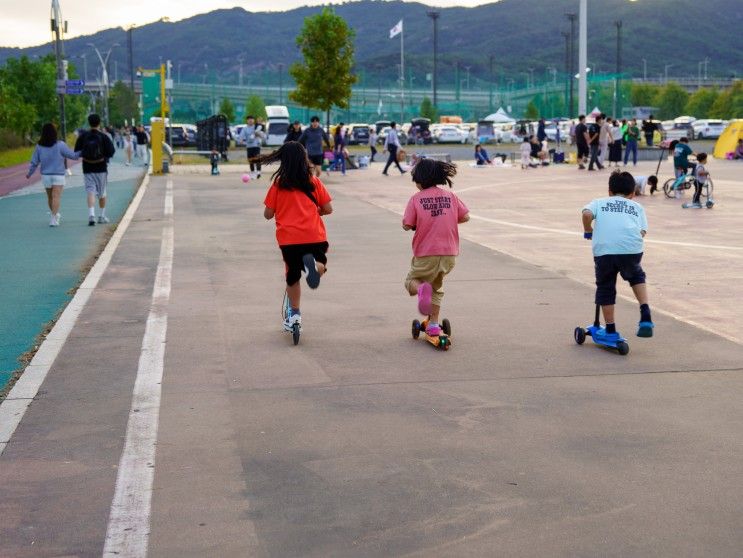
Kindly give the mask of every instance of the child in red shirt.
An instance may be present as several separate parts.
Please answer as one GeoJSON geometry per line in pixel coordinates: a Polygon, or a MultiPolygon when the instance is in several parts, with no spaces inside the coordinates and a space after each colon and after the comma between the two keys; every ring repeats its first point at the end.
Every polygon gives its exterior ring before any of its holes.
{"type": "Polygon", "coordinates": [[[272,175],[272,182],[264,201],[264,217],[269,220],[275,217],[276,225],[276,236],[286,267],[286,292],[289,302],[289,310],[283,322],[284,329],[291,332],[295,323],[301,325],[300,304],[301,289],[299,281],[302,271],[306,271],[306,282],[312,290],[319,286],[321,276],[326,272],[328,243],[325,227],[321,216],[332,213],[331,198],[321,180],[313,175],[307,153],[303,145],[290,140],[274,152],[261,158],[262,165],[279,161],[281,167],[272,175]]]}
{"type": "Polygon", "coordinates": [[[452,186],[451,178],[456,174],[456,166],[450,163],[423,158],[413,167],[412,178],[419,191],[408,202],[402,222],[403,230],[415,230],[412,243],[414,256],[411,262],[411,268],[405,281],[405,286],[411,296],[418,295],[418,307],[421,314],[430,317],[426,332],[430,336],[437,336],[441,334],[439,322],[440,307],[443,296],[443,279],[453,269],[459,250],[458,224],[467,222],[469,218],[469,211],[465,204],[453,193],[438,187],[440,185],[452,186]]]}

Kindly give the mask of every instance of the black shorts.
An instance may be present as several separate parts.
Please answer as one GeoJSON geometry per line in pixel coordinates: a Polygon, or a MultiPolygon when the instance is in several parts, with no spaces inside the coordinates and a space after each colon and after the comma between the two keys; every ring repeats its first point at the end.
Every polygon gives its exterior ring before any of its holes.
{"type": "Polygon", "coordinates": [[[329,248],[328,242],[323,242],[319,243],[299,244],[284,245],[280,246],[283,259],[286,265],[286,283],[290,286],[298,282],[304,269],[303,258],[305,254],[311,254],[316,261],[325,265],[327,264],[327,258],[326,254],[329,248]]]}
{"type": "Polygon", "coordinates": [[[587,144],[583,143],[577,143],[577,155],[578,159],[581,159],[589,156],[589,149],[587,144]]]}
{"type": "Polygon", "coordinates": [[[308,157],[312,165],[320,167],[323,165],[324,161],[324,156],[322,155],[309,155],[308,157]]]}
{"type": "Polygon", "coordinates": [[[261,147],[248,147],[247,150],[247,156],[249,160],[260,156],[261,151],[261,147]]]}
{"type": "Polygon", "coordinates": [[[599,305],[614,305],[616,300],[616,279],[618,274],[632,286],[646,282],[646,276],[640,264],[643,253],[636,254],[612,254],[594,257],[596,282],[596,295],[595,302],[599,305]]]}

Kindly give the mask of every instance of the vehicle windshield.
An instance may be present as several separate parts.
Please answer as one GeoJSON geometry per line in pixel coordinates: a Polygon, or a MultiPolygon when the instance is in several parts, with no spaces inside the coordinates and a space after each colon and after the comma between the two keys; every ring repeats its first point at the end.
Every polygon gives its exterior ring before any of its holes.
{"type": "Polygon", "coordinates": [[[277,123],[269,123],[268,130],[268,135],[284,135],[287,133],[289,124],[287,123],[277,123]]]}

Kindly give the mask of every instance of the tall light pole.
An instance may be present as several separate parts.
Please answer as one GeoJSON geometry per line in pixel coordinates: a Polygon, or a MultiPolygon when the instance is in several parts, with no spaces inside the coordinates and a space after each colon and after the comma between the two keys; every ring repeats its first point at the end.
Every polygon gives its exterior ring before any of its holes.
{"type": "Polygon", "coordinates": [[[109,58],[113,49],[119,45],[118,43],[114,43],[108,50],[104,59],[101,53],[93,43],[87,43],[87,45],[93,48],[97,55],[101,64],[102,70],[102,77],[104,88],[104,120],[105,124],[109,124],[109,78],[107,66],[109,58]]]}
{"type": "Polygon", "coordinates": [[[130,77],[130,87],[133,94],[134,92],[134,80],[135,74],[133,60],[133,33],[134,25],[131,25],[127,30],[127,40],[128,62],[130,77]]]}
{"type": "Polygon", "coordinates": [[[572,106],[571,100],[569,96],[569,89],[571,89],[572,81],[570,65],[570,54],[571,46],[570,44],[571,32],[561,32],[562,35],[565,40],[565,62],[564,66],[566,78],[564,98],[566,109],[566,115],[571,118],[573,117],[572,106]]]}
{"type": "Polygon", "coordinates": [[[587,65],[587,0],[580,0],[579,17],[579,71],[578,112],[581,114],[586,114],[587,93],[587,75],[586,71],[587,65]]]}
{"type": "Polygon", "coordinates": [[[239,86],[243,87],[243,67],[244,55],[242,54],[238,56],[239,66],[239,86]]]}
{"type": "MultiPolygon", "coordinates": [[[[63,81],[67,79],[64,57],[64,53],[63,34],[66,30],[67,22],[63,20],[60,6],[58,0],[52,0],[51,11],[51,30],[53,34],[57,69],[57,80],[63,81]]],[[[66,122],[65,101],[64,92],[59,92],[58,96],[60,116],[60,130],[62,139],[66,138],[66,122]]]]}
{"type": "Polygon", "coordinates": [[[613,103],[613,114],[615,118],[618,116],[617,112],[620,108],[621,83],[620,76],[622,69],[622,36],[621,32],[622,28],[622,21],[618,19],[615,23],[617,30],[616,59],[616,68],[615,87],[613,103]]]}
{"type": "Polygon", "coordinates": [[[278,64],[279,82],[279,104],[281,104],[283,99],[283,70],[284,66],[283,62],[278,64]]]}
{"type": "Polygon", "coordinates": [[[494,76],[493,69],[494,59],[494,55],[491,54],[489,57],[489,112],[492,113],[494,108],[493,101],[493,86],[494,76]]]}
{"type": "Polygon", "coordinates": [[[437,31],[438,27],[437,23],[440,16],[440,12],[436,10],[431,10],[427,12],[427,16],[432,19],[433,25],[433,67],[432,80],[433,102],[434,109],[437,107],[437,57],[438,37],[438,33],[437,31]]]}
{"type": "Polygon", "coordinates": [[[568,70],[567,70],[569,81],[569,108],[568,113],[571,117],[575,115],[574,110],[574,84],[572,76],[576,68],[575,51],[576,27],[577,13],[565,13],[570,22],[569,57],[568,70]]]}
{"type": "Polygon", "coordinates": [[[78,56],[83,60],[83,66],[84,70],[83,71],[84,80],[87,84],[88,79],[87,64],[87,55],[84,53],[78,56]]]}

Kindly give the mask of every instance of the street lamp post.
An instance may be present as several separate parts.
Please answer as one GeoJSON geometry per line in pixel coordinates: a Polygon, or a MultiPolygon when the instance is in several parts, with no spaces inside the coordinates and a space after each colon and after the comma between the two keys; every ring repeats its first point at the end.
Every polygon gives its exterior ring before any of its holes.
{"type": "Polygon", "coordinates": [[[615,85],[613,109],[613,114],[615,118],[618,116],[617,112],[620,108],[621,103],[619,98],[621,94],[621,81],[620,76],[622,69],[622,36],[621,32],[622,28],[622,21],[618,19],[615,23],[617,30],[616,59],[616,70],[615,85]]]}
{"type": "Polygon", "coordinates": [[[579,91],[578,110],[580,114],[586,114],[587,90],[587,75],[586,71],[587,65],[587,0],[580,0],[579,17],[579,91]]]}
{"type": "MultiPolygon", "coordinates": [[[[64,47],[62,35],[66,29],[66,22],[63,21],[60,6],[58,0],[52,0],[51,13],[51,30],[54,36],[54,42],[57,70],[57,80],[66,80],[66,75],[64,59],[64,47]]],[[[66,122],[65,101],[64,92],[60,92],[58,96],[60,116],[60,132],[63,139],[66,137],[66,122]]]]}
{"type": "Polygon", "coordinates": [[[113,49],[119,45],[118,43],[114,43],[108,50],[104,59],[101,53],[93,43],[87,43],[87,45],[94,49],[100,61],[102,69],[102,77],[104,89],[104,122],[109,125],[109,78],[107,66],[109,58],[113,49]]]}
{"type": "Polygon", "coordinates": [[[83,72],[84,80],[87,84],[88,79],[87,64],[87,57],[85,53],[82,54],[78,56],[83,60],[83,72]]]}
{"type": "Polygon", "coordinates": [[[568,67],[567,71],[569,82],[569,116],[574,116],[574,83],[572,77],[576,65],[575,54],[575,42],[577,13],[567,13],[566,16],[570,22],[570,32],[568,62],[568,67]]]}
{"type": "Polygon", "coordinates": [[[438,27],[437,23],[440,16],[440,12],[436,10],[431,10],[427,12],[427,16],[432,19],[433,25],[433,66],[432,81],[433,103],[435,109],[437,106],[437,57],[438,35],[437,31],[438,27]]]}
{"type": "Polygon", "coordinates": [[[281,104],[283,99],[283,70],[284,64],[279,62],[278,66],[279,80],[279,104],[281,104]]]}
{"type": "Polygon", "coordinates": [[[494,56],[491,54],[489,57],[489,112],[492,113],[494,108],[493,103],[493,79],[494,81],[493,72],[494,56]]]}

